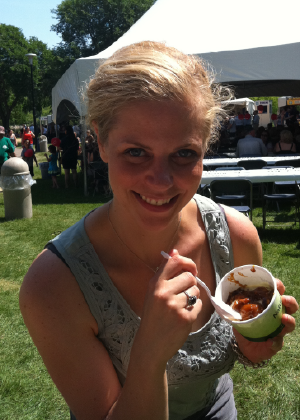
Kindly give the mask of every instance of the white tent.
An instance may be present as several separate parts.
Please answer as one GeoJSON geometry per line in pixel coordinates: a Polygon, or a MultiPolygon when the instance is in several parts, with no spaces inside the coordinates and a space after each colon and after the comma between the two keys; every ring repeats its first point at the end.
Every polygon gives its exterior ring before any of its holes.
{"type": "Polygon", "coordinates": [[[227,83],[235,87],[236,97],[261,96],[300,96],[300,41],[300,36],[298,28],[298,0],[291,0],[287,7],[279,8],[273,0],[254,0],[248,5],[244,5],[238,0],[227,2],[223,0],[208,1],[204,0],[158,0],[126,33],[107,49],[94,56],[76,60],[54,87],[52,105],[54,121],[58,122],[75,108],[82,117],[86,111],[79,94],[93,74],[100,61],[104,60],[121,47],[137,42],[148,40],[164,42],[188,54],[198,55],[209,62],[216,71],[216,82],[227,83]]]}
{"type": "Polygon", "coordinates": [[[226,104],[230,106],[237,106],[241,108],[245,108],[252,116],[254,109],[255,111],[255,102],[252,100],[248,98],[239,98],[241,99],[237,99],[229,101],[224,101],[223,104],[226,104]]]}

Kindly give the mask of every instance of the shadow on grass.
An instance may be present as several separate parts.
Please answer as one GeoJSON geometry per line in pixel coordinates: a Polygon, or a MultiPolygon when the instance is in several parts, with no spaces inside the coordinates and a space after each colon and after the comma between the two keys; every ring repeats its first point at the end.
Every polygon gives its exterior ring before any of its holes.
{"type": "Polygon", "coordinates": [[[70,188],[66,189],[64,185],[64,175],[57,177],[59,189],[52,189],[52,179],[37,179],[37,183],[32,186],[32,201],[33,205],[60,204],[60,205],[78,203],[94,203],[98,204],[105,203],[113,197],[108,196],[103,193],[94,193],[92,185],[88,185],[88,195],[84,196],[84,182],[82,173],[78,173],[78,187],[76,188],[72,182],[72,176],[70,180],[70,188]]]}
{"type": "Polygon", "coordinates": [[[264,231],[261,226],[257,228],[259,236],[263,244],[264,243],[273,242],[279,244],[288,244],[297,243],[296,249],[300,249],[300,232],[299,228],[291,227],[273,227],[267,226],[264,231]]]}

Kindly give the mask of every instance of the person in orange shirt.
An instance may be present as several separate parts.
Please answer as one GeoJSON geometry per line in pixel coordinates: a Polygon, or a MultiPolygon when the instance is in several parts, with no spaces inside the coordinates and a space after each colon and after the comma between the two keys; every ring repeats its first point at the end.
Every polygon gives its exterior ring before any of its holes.
{"type": "Polygon", "coordinates": [[[22,145],[24,148],[24,144],[26,140],[29,140],[30,146],[30,148],[34,149],[33,148],[33,140],[35,137],[34,133],[33,132],[29,130],[29,127],[25,127],[25,130],[23,131],[22,140],[22,145]]]}

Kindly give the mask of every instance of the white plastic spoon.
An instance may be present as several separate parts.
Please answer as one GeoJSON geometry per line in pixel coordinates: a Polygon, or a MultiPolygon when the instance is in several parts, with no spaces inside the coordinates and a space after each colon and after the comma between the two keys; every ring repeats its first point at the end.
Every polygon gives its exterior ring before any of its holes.
{"type": "MultiPolygon", "coordinates": [[[[207,293],[207,294],[216,310],[216,311],[223,319],[228,320],[226,319],[233,320],[241,320],[241,315],[224,302],[212,296],[210,290],[204,282],[197,277],[195,276],[196,279],[199,285],[203,287],[207,293]]],[[[163,251],[161,251],[162,256],[167,259],[171,259],[171,256],[163,251]]]]}

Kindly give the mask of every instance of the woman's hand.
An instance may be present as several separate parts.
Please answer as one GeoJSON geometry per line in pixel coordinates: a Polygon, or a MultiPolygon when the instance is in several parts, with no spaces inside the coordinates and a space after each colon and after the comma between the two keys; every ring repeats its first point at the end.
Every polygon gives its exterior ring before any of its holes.
{"type": "Polygon", "coordinates": [[[186,340],[191,331],[193,322],[195,321],[202,307],[202,303],[199,298],[200,292],[194,276],[198,273],[195,263],[191,260],[181,256],[175,250],[170,253],[171,257],[154,277],[150,280],[148,289],[144,304],[140,327],[135,340],[134,347],[140,351],[145,352],[152,358],[156,358],[157,362],[164,364],[173,356],[186,340]],[[196,304],[187,308],[187,296],[182,292],[186,291],[191,296],[197,296],[196,304]]]}
{"type": "Polygon", "coordinates": [[[295,319],[291,315],[298,311],[299,306],[295,298],[291,296],[284,296],[285,287],[280,280],[276,279],[278,292],[282,295],[282,303],[285,307],[285,314],[282,315],[282,323],[284,327],[280,334],[273,338],[268,340],[265,342],[257,343],[249,341],[234,329],[233,330],[236,340],[242,353],[250,360],[254,363],[258,363],[271,358],[279,351],[282,349],[284,343],[283,338],[286,334],[291,333],[295,328],[295,319]]]}

